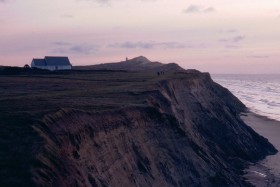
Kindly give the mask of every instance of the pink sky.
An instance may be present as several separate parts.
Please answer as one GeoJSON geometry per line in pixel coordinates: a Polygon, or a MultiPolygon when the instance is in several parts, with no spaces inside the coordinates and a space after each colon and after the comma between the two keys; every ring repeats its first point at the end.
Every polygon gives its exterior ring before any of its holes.
{"type": "Polygon", "coordinates": [[[212,73],[280,73],[280,0],[265,0],[213,0],[209,1],[201,0],[192,1],[184,0],[67,0],[48,1],[44,0],[0,0],[0,22],[1,26],[0,41],[0,65],[21,66],[31,62],[32,58],[38,58],[51,55],[58,56],[68,56],[73,65],[85,65],[119,61],[124,60],[126,56],[130,58],[143,55],[153,61],[160,61],[164,63],[174,62],[187,69],[189,68],[212,73]]]}

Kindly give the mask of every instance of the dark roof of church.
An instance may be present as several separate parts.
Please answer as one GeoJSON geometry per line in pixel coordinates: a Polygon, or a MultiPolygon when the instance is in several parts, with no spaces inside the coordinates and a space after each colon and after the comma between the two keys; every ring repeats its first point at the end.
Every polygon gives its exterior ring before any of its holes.
{"type": "Polygon", "coordinates": [[[37,66],[46,66],[46,62],[45,59],[33,59],[34,64],[37,66]]]}
{"type": "Polygon", "coordinates": [[[70,61],[69,61],[68,57],[57,57],[47,56],[43,59],[33,59],[34,64],[37,66],[62,66],[71,65],[70,61]]]}
{"type": "Polygon", "coordinates": [[[71,65],[69,60],[68,57],[53,57],[47,56],[46,55],[45,60],[47,64],[47,65],[52,66],[57,66],[61,65],[63,66],[67,65],[71,65]]]}

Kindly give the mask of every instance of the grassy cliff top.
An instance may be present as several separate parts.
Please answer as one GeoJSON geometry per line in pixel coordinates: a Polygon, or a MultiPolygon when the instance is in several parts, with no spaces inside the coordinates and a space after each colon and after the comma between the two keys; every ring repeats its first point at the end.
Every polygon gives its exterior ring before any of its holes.
{"type": "Polygon", "coordinates": [[[70,71],[68,72],[60,72],[45,74],[9,75],[2,75],[0,81],[1,89],[0,96],[1,110],[7,112],[27,112],[31,114],[41,114],[58,110],[61,108],[71,108],[94,111],[97,110],[103,110],[130,105],[142,105],[144,101],[143,92],[151,91],[155,90],[158,83],[164,80],[194,78],[200,75],[197,73],[187,72],[181,73],[177,72],[166,72],[162,75],[158,75],[157,72],[135,72],[113,71],[70,71]]]}

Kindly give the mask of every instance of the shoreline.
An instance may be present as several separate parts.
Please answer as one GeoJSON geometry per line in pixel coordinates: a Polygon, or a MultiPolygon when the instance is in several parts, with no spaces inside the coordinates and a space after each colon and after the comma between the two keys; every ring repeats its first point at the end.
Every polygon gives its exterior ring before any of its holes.
{"type": "Polygon", "coordinates": [[[255,110],[249,109],[247,107],[247,111],[245,112],[243,112],[240,114],[241,118],[244,116],[246,117],[247,115],[251,115],[255,117],[259,118],[263,120],[265,120],[269,122],[278,123],[280,123],[280,118],[279,120],[277,119],[271,118],[273,117],[265,116],[265,114],[261,114],[254,111],[255,110]]]}
{"type": "Polygon", "coordinates": [[[270,155],[256,163],[252,163],[249,167],[245,169],[245,173],[244,178],[253,185],[257,187],[279,187],[280,185],[280,127],[280,121],[275,120],[252,112],[240,113],[241,119],[249,126],[260,135],[266,138],[278,151],[275,155],[270,155]]]}

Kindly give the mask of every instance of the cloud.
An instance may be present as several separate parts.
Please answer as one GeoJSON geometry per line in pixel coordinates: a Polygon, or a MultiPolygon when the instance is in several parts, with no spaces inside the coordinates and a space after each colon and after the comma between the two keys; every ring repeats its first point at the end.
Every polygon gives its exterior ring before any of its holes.
{"type": "MultiPolygon", "coordinates": [[[[78,2],[83,2],[81,1],[88,2],[93,2],[99,4],[100,6],[107,7],[111,7],[113,2],[121,1],[123,0],[75,0],[78,2]]],[[[155,2],[158,0],[139,0],[137,1],[146,2],[155,2]]]]}
{"type": "Polygon", "coordinates": [[[223,34],[232,34],[236,33],[236,34],[240,32],[236,29],[232,29],[234,28],[230,29],[222,29],[217,32],[219,32],[223,34]]]}
{"type": "Polygon", "coordinates": [[[215,12],[216,11],[214,7],[209,7],[205,9],[202,11],[206,13],[215,12]]]}
{"type": "Polygon", "coordinates": [[[135,42],[125,41],[127,42],[119,43],[109,44],[108,47],[113,48],[118,48],[135,49],[151,49],[155,48],[172,49],[187,48],[191,48],[194,46],[190,45],[186,45],[181,43],[175,42],[156,42],[152,41],[148,42],[135,42]]]}
{"type": "Polygon", "coordinates": [[[233,37],[227,38],[223,38],[218,41],[223,43],[225,48],[230,49],[235,49],[240,48],[241,41],[242,42],[245,38],[245,36],[243,35],[238,35],[233,37]]]}
{"type": "Polygon", "coordinates": [[[225,31],[227,32],[225,33],[235,33],[239,32],[235,29],[230,29],[225,31]]]}
{"type": "Polygon", "coordinates": [[[53,42],[52,44],[60,46],[68,46],[72,44],[68,42],[64,42],[58,41],[57,42],[53,42]]]}
{"type": "Polygon", "coordinates": [[[60,16],[62,17],[60,18],[70,18],[68,19],[73,18],[73,15],[69,14],[64,14],[60,16]]]}
{"type": "Polygon", "coordinates": [[[84,43],[82,44],[74,44],[66,42],[53,42],[52,44],[56,46],[52,51],[55,53],[64,54],[80,54],[87,55],[96,53],[98,51],[99,47],[98,45],[93,45],[84,43]]]}
{"type": "Polygon", "coordinates": [[[126,48],[133,49],[137,48],[142,49],[149,49],[154,48],[154,45],[156,45],[152,42],[133,42],[125,41],[127,42],[119,43],[109,44],[108,47],[117,48],[126,48]]]}
{"type": "Polygon", "coordinates": [[[270,56],[262,55],[253,55],[249,56],[246,56],[249,58],[262,59],[270,58],[268,57],[270,56]]]}
{"type": "MultiPolygon", "coordinates": [[[[104,5],[111,5],[112,2],[120,1],[122,0],[75,0],[78,1],[89,1],[97,3],[104,5]]],[[[158,0],[139,0],[137,1],[148,2],[155,2],[158,0]]]]}
{"type": "Polygon", "coordinates": [[[241,46],[236,45],[229,44],[225,45],[225,48],[232,49],[236,49],[240,47],[241,46]]]}
{"type": "Polygon", "coordinates": [[[201,7],[196,5],[190,5],[187,9],[183,10],[185,14],[186,13],[193,13],[200,12],[201,11],[201,7]]]}
{"type": "Polygon", "coordinates": [[[14,0],[0,0],[0,3],[5,3],[12,2],[14,0]]]}
{"type": "Polygon", "coordinates": [[[237,36],[236,36],[232,38],[232,42],[239,42],[245,39],[245,36],[241,35],[237,36]]]}
{"type": "Polygon", "coordinates": [[[104,5],[110,6],[112,4],[109,4],[113,1],[111,0],[75,0],[79,2],[83,1],[94,2],[99,4],[104,5]]]}
{"type": "Polygon", "coordinates": [[[90,1],[100,3],[107,3],[113,0],[75,0],[78,1],[90,1]]]}
{"type": "Polygon", "coordinates": [[[229,43],[237,43],[242,41],[246,38],[245,37],[244,35],[239,35],[229,38],[223,38],[219,40],[220,42],[229,43]]]}
{"type": "Polygon", "coordinates": [[[216,11],[214,7],[211,6],[207,7],[202,6],[198,5],[190,5],[190,6],[182,11],[185,13],[209,13],[214,12],[216,11]]]}
{"type": "Polygon", "coordinates": [[[93,45],[89,45],[84,44],[80,45],[77,45],[73,46],[70,48],[68,49],[72,52],[82,54],[92,54],[98,51],[98,46],[93,45]]]}
{"type": "Polygon", "coordinates": [[[193,46],[189,44],[189,45],[184,44],[176,42],[161,42],[163,43],[158,43],[159,46],[161,46],[165,48],[177,49],[182,48],[192,48],[193,46]]]}

